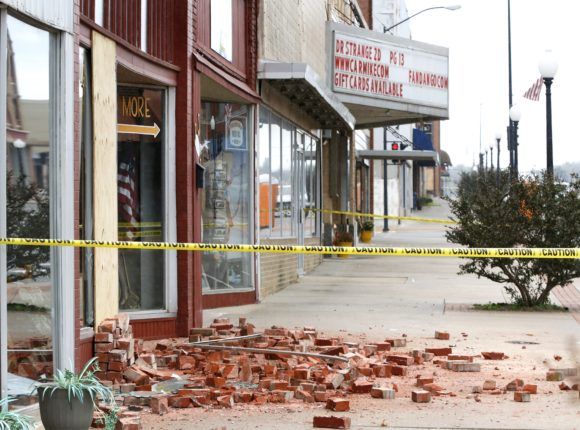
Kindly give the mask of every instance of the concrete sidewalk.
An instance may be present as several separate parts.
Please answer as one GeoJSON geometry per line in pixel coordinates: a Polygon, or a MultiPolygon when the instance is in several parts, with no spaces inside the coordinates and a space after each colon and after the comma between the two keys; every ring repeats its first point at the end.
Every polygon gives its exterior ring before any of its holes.
{"type": "MultiPolygon", "coordinates": [[[[579,328],[572,316],[566,313],[492,312],[464,311],[473,303],[501,302],[506,300],[501,286],[485,279],[472,276],[458,276],[460,259],[437,257],[350,256],[346,259],[330,258],[312,272],[284,290],[266,298],[260,304],[204,311],[204,321],[209,324],[217,316],[234,318],[243,315],[260,327],[274,325],[289,326],[312,325],[330,332],[346,329],[350,332],[382,335],[386,333],[404,333],[418,335],[432,332],[433,327],[468,330],[485,338],[500,336],[512,337],[521,332],[556,330],[559,336],[548,338],[549,348],[563,346],[561,339],[578,333],[579,328]]],[[[376,234],[372,244],[379,246],[451,246],[444,238],[446,225],[406,221],[400,225],[390,220],[391,232],[376,234]]],[[[417,215],[432,218],[448,218],[448,209],[445,202],[437,200],[435,206],[427,207],[417,215]]]]}

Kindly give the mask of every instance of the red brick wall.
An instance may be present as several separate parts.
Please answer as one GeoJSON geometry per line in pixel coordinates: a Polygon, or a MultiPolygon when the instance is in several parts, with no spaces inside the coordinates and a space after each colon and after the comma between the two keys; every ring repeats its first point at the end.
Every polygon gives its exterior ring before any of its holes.
{"type": "Polygon", "coordinates": [[[364,18],[369,26],[370,27],[372,28],[372,0],[358,0],[358,3],[361,10],[364,18]]]}
{"type": "MultiPolygon", "coordinates": [[[[176,92],[176,171],[177,209],[177,238],[179,242],[193,242],[200,239],[199,222],[200,217],[197,193],[195,186],[195,165],[193,145],[194,131],[198,121],[196,113],[199,109],[194,101],[199,98],[199,80],[193,69],[192,55],[194,47],[197,24],[197,16],[198,0],[177,2],[175,13],[175,62],[180,68],[176,92]]],[[[189,328],[195,325],[200,325],[202,320],[201,309],[201,282],[200,261],[198,253],[180,252],[178,256],[178,315],[176,327],[177,335],[187,335],[189,328]]]]}

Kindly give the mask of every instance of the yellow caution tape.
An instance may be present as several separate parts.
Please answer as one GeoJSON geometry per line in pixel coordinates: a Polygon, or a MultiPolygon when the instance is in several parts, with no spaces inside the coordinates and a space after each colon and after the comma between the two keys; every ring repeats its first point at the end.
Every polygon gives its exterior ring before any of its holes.
{"type": "Polygon", "coordinates": [[[70,240],[56,239],[34,239],[12,238],[0,238],[0,245],[50,246],[55,247],[113,248],[130,249],[224,252],[294,253],[299,254],[339,254],[362,255],[405,256],[440,257],[500,258],[519,258],[532,259],[536,258],[561,259],[580,259],[580,248],[465,248],[391,247],[351,247],[327,246],[275,245],[221,244],[199,243],[136,242],[124,241],[70,240]]]}
{"type": "Polygon", "coordinates": [[[119,228],[120,227],[136,228],[139,227],[160,227],[162,226],[161,222],[139,222],[131,223],[125,222],[122,222],[118,223],[119,228]]]}
{"type": "Polygon", "coordinates": [[[426,222],[448,224],[457,224],[457,222],[452,220],[417,217],[405,216],[383,215],[367,213],[363,213],[343,211],[328,210],[324,209],[309,208],[305,208],[304,211],[309,211],[325,213],[339,214],[352,216],[372,218],[387,219],[407,220],[412,221],[426,222]]]}

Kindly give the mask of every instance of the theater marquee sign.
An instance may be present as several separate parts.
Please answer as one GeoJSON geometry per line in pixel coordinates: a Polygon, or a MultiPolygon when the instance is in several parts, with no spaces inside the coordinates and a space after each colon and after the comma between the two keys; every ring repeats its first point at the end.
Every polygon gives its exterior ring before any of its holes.
{"type": "Polygon", "coordinates": [[[440,47],[376,32],[333,23],[329,25],[328,42],[331,51],[329,81],[334,91],[344,103],[348,104],[382,107],[395,111],[428,113],[426,116],[443,118],[447,116],[449,83],[448,52],[447,48],[440,47]],[[395,103],[381,106],[377,99],[395,103]]]}

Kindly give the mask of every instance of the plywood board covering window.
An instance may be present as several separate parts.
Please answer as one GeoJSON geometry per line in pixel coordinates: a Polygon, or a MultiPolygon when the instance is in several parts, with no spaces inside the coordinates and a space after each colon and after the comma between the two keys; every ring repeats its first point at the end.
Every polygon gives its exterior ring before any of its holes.
{"type": "MultiPolygon", "coordinates": [[[[117,214],[117,137],[116,129],[117,119],[116,47],[115,42],[93,31],[92,38],[93,95],[93,118],[94,202],[94,239],[99,240],[117,240],[118,225],[117,214]]],[[[95,320],[97,324],[105,318],[115,315],[118,311],[118,249],[95,249],[95,320]]]]}

